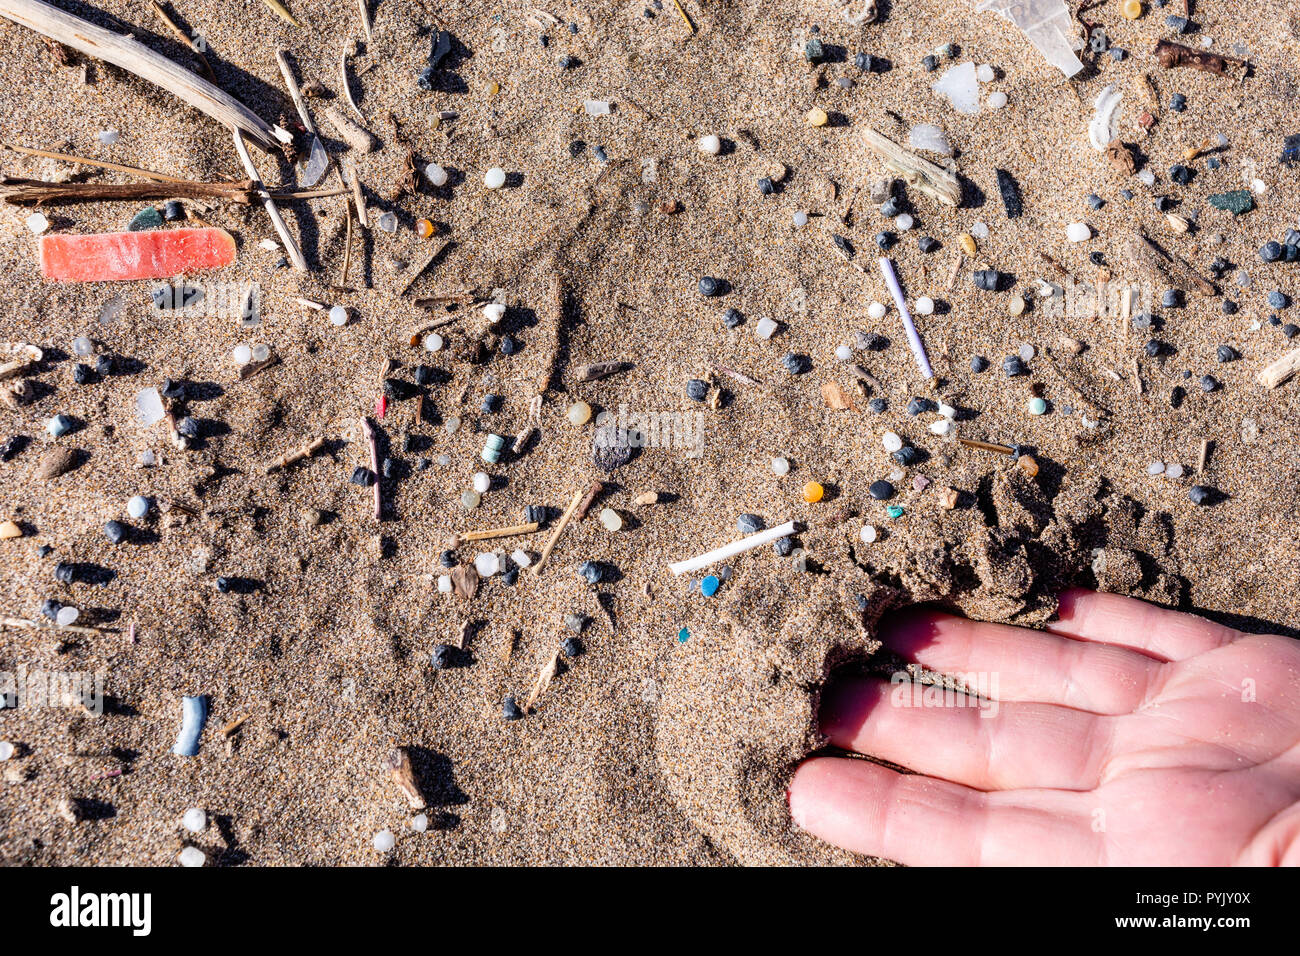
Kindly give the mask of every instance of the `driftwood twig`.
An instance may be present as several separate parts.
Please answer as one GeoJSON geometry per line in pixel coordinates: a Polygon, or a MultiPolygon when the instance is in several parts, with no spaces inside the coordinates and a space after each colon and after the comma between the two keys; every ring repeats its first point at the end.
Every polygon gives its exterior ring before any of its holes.
{"type": "Polygon", "coordinates": [[[225,125],[241,130],[269,151],[291,138],[287,132],[276,130],[241,103],[213,84],[132,38],[114,33],[38,0],[0,0],[0,15],[84,54],[110,63],[136,75],[166,90],[225,125]]]}

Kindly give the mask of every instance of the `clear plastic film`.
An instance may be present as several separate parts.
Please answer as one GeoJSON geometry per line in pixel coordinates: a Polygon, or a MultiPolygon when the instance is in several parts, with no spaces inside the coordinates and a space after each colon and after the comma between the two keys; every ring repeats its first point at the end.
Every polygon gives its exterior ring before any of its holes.
{"type": "Polygon", "coordinates": [[[1021,30],[1045,58],[1070,78],[1083,69],[1083,64],[1073,52],[1083,47],[1082,35],[1076,29],[1064,0],[973,0],[978,11],[1000,13],[1021,30]]]}

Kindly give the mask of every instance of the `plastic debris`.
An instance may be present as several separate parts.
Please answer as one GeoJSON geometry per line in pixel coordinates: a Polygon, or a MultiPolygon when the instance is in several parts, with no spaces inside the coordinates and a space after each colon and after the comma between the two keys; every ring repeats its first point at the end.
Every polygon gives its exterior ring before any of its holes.
{"type": "Polygon", "coordinates": [[[942,129],[934,124],[919,124],[911,129],[909,133],[909,145],[914,149],[921,149],[947,156],[952,154],[951,148],[942,129]]]}
{"type": "Polygon", "coordinates": [[[208,715],[207,698],[202,696],[184,696],[182,700],[182,725],[171,753],[187,757],[197,756],[198,751],[198,742],[208,715]]]}
{"type": "Polygon", "coordinates": [[[1255,203],[1251,192],[1245,189],[1210,195],[1206,201],[1214,208],[1230,212],[1237,216],[1255,209],[1255,203]]]}
{"type": "Polygon", "coordinates": [[[150,387],[142,390],[136,394],[136,411],[141,422],[146,426],[150,426],[161,420],[166,414],[158,389],[150,387]]]}
{"type": "Polygon", "coordinates": [[[967,62],[949,68],[932,86],[934,92],[947,98],[954,109],[965,114],[974,114],[979,112],[979,94],[975,64],[967,62]]]}
{"type": "Polygon", "coordinates": [[[121,281],[170,277],[184,272],[225,267],[232,263],[236,255],[235,239],[223,229],[207,227],[194,229],[96,234],[42,236],[40,242],[43,275],[47,280],[64,282],[121,281]]]}
{"type": "Polygon", "coordinates": [[[1121,107],[1123,95],[1114,85],[1107,85],[1098,95],[1094,103],[1094,116],[1088,128],[1090,142],[1094,149],[1104,152],[1119,135],[1119,125],[1122,115],[1121,107]]]}
{"type": "Polygon", "coordinates": [[[977,11],[1000,13],[1018,27],[1046,59],[1068,77],[1073,77],[1084,68],[1074,51],[1082,49],[1084,43],[1075,27],[1070,10],[1062,0],[974,0],[977,11]]]}
{"type": "Polygon", "coordinates": [[[299,184],[305,188],[310,188],[318,184],[329,168],[329,157],[318,136],[313,136],[309,156],[299,175],[299,184]]]}

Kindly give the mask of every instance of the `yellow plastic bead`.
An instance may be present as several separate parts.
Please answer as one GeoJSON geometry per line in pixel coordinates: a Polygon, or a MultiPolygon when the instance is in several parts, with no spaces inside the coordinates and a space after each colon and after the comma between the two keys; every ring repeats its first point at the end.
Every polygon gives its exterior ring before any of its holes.
{"type": "Polygon", "coordinates": [[[823,110],[819,108],[815,108],[808,113],[806,117],[808,125],[815,127],[825,126],[828,122],[829,118],[827,113],[823,110]]]}
{"type": "Polygon", "coordinates": [[[803,489],[803,496],[805,501],[809,503],[815,503],[820,501],[824,494],[824,490],[823,486],[816,482],[808,482],[803,489]]]}
{"type": "Polygon", "coordinates": [[[1121,12],[1124,17],[1130,20],[1135,20],[1139,18],[1143,15],[1143,8],[1140,0],[1124,0],[1121,6],[1121,12]]]}
{"type": "Polygon", "coordinates": [[[428,219],[420,219],[416,224],[416,229],[417,235],[421,238],[428,238],[432,236],[434,232],[434,227],[432,222],[428,219]]]}
{"type": "Polygon", "coordinates": [[[494,96],[498,94],[500,90],[500,84],[496,81],[492,81],[487,88],[488,96],[494,96]]]}
{"type": "Polygon", "coordinates": [[[975,239],[970,234],[962,234],[959,239],[959,243],[960,247],[965,254],[969,256],[975,256],[977,249],[977,244],[975,239]]]}

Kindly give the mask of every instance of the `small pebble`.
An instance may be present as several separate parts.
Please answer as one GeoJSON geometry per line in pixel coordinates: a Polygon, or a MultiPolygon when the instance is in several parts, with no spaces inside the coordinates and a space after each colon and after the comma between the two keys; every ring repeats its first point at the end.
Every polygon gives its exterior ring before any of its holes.
{"type": "Polygon", "coordinates": [[[503,699],[502,706],[502,715],[505,720],[510,721],[520,720],[524,715],[513,695],[508,695],[503,699]]]}
{"type": "Polygon", "coordinates": [[[744,513],[739,516],[737,520],[737,530],[743,534],[752,534],[761,531],[765,526],[763,519],[757,515],[750,513],[744,513]]]}

